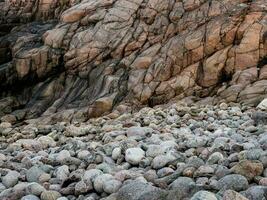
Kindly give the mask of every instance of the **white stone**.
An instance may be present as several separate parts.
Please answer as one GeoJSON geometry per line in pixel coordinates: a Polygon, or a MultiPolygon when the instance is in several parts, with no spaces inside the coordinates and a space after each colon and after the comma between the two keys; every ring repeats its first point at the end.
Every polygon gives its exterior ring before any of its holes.
{"type": "Polygon", "coordinates": [[[77,156],[79,159],[83,159],[84,160],[89,157],[90,157],[91,153],[90,152],[86,150],[83,150],[79,152],[77,156]]]}
{"type": "Polygon", "coordinates": [[[67,165],[63,165],[63,166],[58,167],[55,172],[56,176],[59,180],[63,181],[67,179],[70,173],[69,168],[67,165]]]}
{"type": "Polygon", "coordinates": [[[112,158],[113,160],[117,160],[121,155],[122,152],[120,147],[117,147],[113,149],[112,154],[112,158]]]}
{"type": "Polygon", "coordinates": [[[97,176],[94,181],[94,184],[93,185],[95,190],[100,193],[104,191],[103,190],[104,183],[110,180],[114,179],[114,177],[112,175],[108,174],[103,174],[98,176],[97,176]]]}
{"type": "Polygon", "coordinates": [[[175,160],[175,157],[171,155],[158,155],[160,156],[156,156],[153,160],[152,163],[152,167],[155,169],[160,169],[164,167],[169,163],[175,160]]]}
{"type": "Polygon", "coordinates": [[[64,159],[69,158],[71,157],[70,152],[67,150],[64,150],[60,151],[57,157],[57,161],[62,162],[64,159]]]}
{"type": "Polygon", "coordinates": [[[138,165],[140,162],[145,156],[145,152],[140,148],[130,148],[126,150],[125,156],[125,160],[129,163],[133,165],[138,165]]]}
{"type": "Polygon", "coordinates": [[[37,196],[33,195],[29,194],[31,195],[27,195],[21,198],[21,200],[39,200],[39,198],[37,196]]]}
{"type": "Polygon", "coordinates": [[[52,138],[48,136],[42,136],[36,140],[39,141],[42,145],[43,148],[54,147],[56,146],[56,143],[53,138],[52,138]]]}
{"type": "Polygon", "coordinates": [[[263,110],[263,111],[267,110],[267,98],[262,101],[261,102],[257,107],[259,109],[263,110]]]}
{"type": "Polygon", "coordinates": [[[91,184],[95,179],[97,177],[100,175],[104,174],[103,173],[101,170],[95,169],[92,169],[88,170],[84,173],[83,178],[84,182],[88,184],[91,184]]]}

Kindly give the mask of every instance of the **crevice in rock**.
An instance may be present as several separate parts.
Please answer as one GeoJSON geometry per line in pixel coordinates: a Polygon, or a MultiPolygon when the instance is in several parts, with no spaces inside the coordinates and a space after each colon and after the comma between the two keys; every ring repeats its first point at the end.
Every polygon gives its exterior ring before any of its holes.
{"type": "Polygon", "coordinates": [[[258,68],[262,68],[263,66],[267,65],[267,56],[264,57],[259,61],[257,66],[258,68]]]}
{"type": "Polygon", "coordinates": [[[227,83],[227,82],[231,81],[232,77],[232,74],[228,74],[225,70],[224,68],[221,72],[220,76],[219,77],[219,84],[223,83],[227,83]]]}

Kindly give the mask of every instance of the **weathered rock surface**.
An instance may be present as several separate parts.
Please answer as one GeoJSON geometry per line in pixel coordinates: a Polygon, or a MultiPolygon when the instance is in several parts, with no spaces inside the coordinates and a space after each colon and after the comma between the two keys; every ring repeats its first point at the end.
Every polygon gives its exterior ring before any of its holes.
{"type": "MultiPolygon", "coordinates": [[[[210,1],[206,0],[189,1],[181,0],[135,0],[131,1],[123,0],[88,0],[80,1],[58,0],[38,1],[6,0],[0,3],[0,110],[1,120],[14,123],[18,120],[33,118],[41,115],[66,121],[83,121],[91,117],[95,117],[116,110],[116,106],[129,103],[136,105],[144,104],[152,106],[166,102],[176,96],[180,98],[192,95],[202,97],[215,95],[214,102],[227,101],[235,101],[254,105],[259,103],[266,96],[267,82],[267,42],[267,4],[265,0],[210,1]]],[[[117,113],[124,112],[126,106],[118,106],[117,113]]]]}

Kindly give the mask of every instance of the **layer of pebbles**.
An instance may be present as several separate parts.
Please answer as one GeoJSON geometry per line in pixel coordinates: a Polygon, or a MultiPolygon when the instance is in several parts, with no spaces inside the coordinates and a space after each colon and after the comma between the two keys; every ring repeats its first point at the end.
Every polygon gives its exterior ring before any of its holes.
{"type": "Polygon", "coordinates": [[[59,122],[52,124],[35,125],[30,123],[14,127],[6,122],[0,124],[1,143],[0,156],[0,199],[45,200],[96,200],[100,199],[111,200],[133,200],[140,199],[161,200],[165,199],[218,200],[245,200],[249,199],[258,200],[267,199],[267,129],[264,111],[260,110],[263,106],[256,108],[251,108],[235,104],[229,105],[225,103],[216,106],[195,104],[189,106],[179,103],[167,107],[145,108],[134,114],[125,113],[112,120],[107,116],[80,123],[69,124],[64,122],[59,122]]]}

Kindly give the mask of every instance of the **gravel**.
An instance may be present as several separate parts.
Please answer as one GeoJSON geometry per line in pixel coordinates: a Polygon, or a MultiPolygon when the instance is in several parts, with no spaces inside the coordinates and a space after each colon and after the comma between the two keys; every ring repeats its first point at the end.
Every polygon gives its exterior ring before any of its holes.
{"type": "Polygon", "coordinates": [[[194,104],[189,106],[185,104],[177,103],[168,107],[144,108],[135,113],[125,113],[115,118],[103,117],[90,120],[86,122],[69,124],[64,122],[57,122],[53,124],[39,125],[31,123],[14,127],[6,122],[0,123],[1,131],[13,129],[12,134],[6,136],[1,144],[4,148],[0,148],[0,172],[1,176],[0,191],[0,198],[30,200],[96,200],[103,199],[107,200],[164,199],[170,200],[174,199],[213,200],[220,199],[229,200],[236,199],[245,200],[249,199],[258,200],[266,199],[267,189],[267,151],[266,138],[267,126],[262,123],[254,123],[254,116],[262,111],[237,104],[233,106],[223,103],[215,106],[194,104]],[[49,131],[44,131],[44,126],[49,126],[49,131]],[[16,136],[21,139],[12,139],[16,136]]]}

